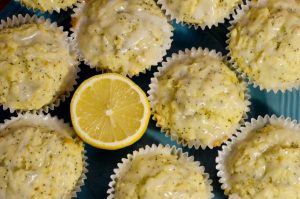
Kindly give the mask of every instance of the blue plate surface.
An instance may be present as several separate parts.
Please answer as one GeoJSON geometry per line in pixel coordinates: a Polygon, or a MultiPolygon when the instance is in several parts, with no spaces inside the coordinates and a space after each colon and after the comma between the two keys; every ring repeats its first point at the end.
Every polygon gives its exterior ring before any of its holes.
{"type": "MultiPolygon", "coordinates": [[[[108,151],[96,149],[88,145],[86,147],[89,164],[87,178],[81,192],[77,195],[79,199],[103,199],[107,197],[106,193],[111,174],[119,161],[129,153],[137,149],[146,145],[157,144],[166,144],[175,145],[181,147],[167,137],[155,126],[155,122],[151,119],[146,133],[141,140],[129,147],[116,151],[108,151]]],[[[275,94],[272,92],[268,93],[261,91],[257,88],[249,87],[251,98],[251,111],[249,114],[249,119],[258,115],[273,114],[278,116],[283,115],[299,121],[299,102],[300,94],[298,90],[283,93],[279,92],[275,94]]],[[[179,50],[184,50],[185,48],[198,47],[213,49],[226,55],[225,44],[228,22],[225,23],[211,29],[197,30],[173,23],[174,33],[172,47],[168,52],[168,56],[179,50]]],[[[213,182],[215,198],[217,199],[226,198],[221,190],[217,175],[215,160],[217,152],[220,148],[213,149],[199,150],[183,148],[183,150],[194,156],[196,160],[199,160],[205,167],[205,171],[209,173],[213,182]]],[[[33,12],[21,6],[17,2],[11,1],[0,12],[0,19],[3,20],[15,14],[35,14],[39,16],[43,16],[52,20],[65,27],[65,31],[69,29],[70,23],[70,17],[71,11],[51,14],[43,14],[39,12],[33,12]]],[[[153,67],[152,70],[133,79],[136,83],[140,85],[145,92],[149,89],[150,80],[157,67],[153,67]]],[[[70,122],[69,108],[70,98],[60,106],[50,113],[64,119],[66,122],[70,122]]],[[[91,76],[98,73],[84,64],[81,64],[80,78],[79,83],[91,76]]],[[[7,111],[0,110],[0,123],[16,114],[11,114],[7,111]]]]}

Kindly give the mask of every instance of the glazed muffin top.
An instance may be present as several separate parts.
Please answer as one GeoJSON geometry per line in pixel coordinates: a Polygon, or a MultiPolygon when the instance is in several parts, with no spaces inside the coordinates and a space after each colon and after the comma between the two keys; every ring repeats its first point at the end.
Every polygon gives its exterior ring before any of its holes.
{"type": "Polygon", "coordinates": [[[300,180],[299,182],[300,174],[300,134],[299,130],[291,129],[283,126],[271,124],[267,124],[266,126],[250,131],[245,138],[238,141],[233,144],[225,162],[225,167],[229,177],[228,176],[229,189],[224,191],[228,193],[227,194],[240,196],[238,197],[246,199],[257,198],[272,198],[276,199],[283,198],[300,198],[300,180]]]}
{"type": "Polygon", "coordinates": [[[106,0],[96,0],[94,1],[89,1],[83,6],[82,10],[77,13],[73,19],[73,23],[75,30],[79,51],[83,58],[91,67],[95,67],[131,76],[136,75],[142,72],[161,61],[171,43],[172,28],[160,9],[153,0],[114,0],[110,1],[106,0]]]}
{"type": "Polygon", "coordinates": [[[153,85],[152,94],[150,98],[151,106],[155,118],[164,131],[169,131],[171,135],[181,142],[196,146],[196,148],[199,142],[201,146],[207,146],[211,147],[218,146],[230,137],[239,125],[247,108],[247,103],[245,93],[246,89],[244,84],[237,76],[223,61],[222,57],[212,52],[198,50],[184,53],[169,59],[167,63],[161,68],[156,80],[151,81],[153,85]]]}
{"type": "Polygon", "coordinates": [[[206,26],[211,27],[212,25],[216,25],[223,22],[225,18],[229,18],[230,14],[237,8],[238,4],[243,1],[237,0],[224,0],[220,1],[208,0],[184,0],[186,1],[178,0],[159,0],[158,3],[162,5],[162,8],[167,11],[165,12],[171,16],[171,18],[174,18],[178,21],[183,22],[190,24],[194,24],[197,26],[205,27],[206,26]]]}
{"type": "Polygon", "coordinates": [[[43,12],[48,11],[50,12],[55,11],[59,12],[61,9],[65,10],[75,4],[78,0],[20,0],[22,4],[29,8],[41,10],[43,12]]]}
{"type": "Polygon", "coordinates": [[[33,22],[21,25],[18,27],[13,27],[5,28],[0,30],[0,44],[1,48],[0,59],[0,104],[15,110],[29,111],[30,110],[37,110],[52,103],[73,86],[77,71],[77,57],[71,52],[70,47],[65,34],[62,30],[47,23],[40,23],[33,22]]]}
{"type": "Polygon", "coordinates": [[[127,165],[126,169],[122,170],[117,180],[115,190],[115,199],[121,198],[121,199],[144,198],[172,198],[193,199],[200,198],[207,199],[211,197],[210,188],[206,178],[201,170],[195,163],[179,157],[175,154],[171,154],[163,150],[154,150],[156,151],[151,151],[141,154],[136,155],[127,165]]]}
{"type": "Polygon", "coordinates": [[[300,2],[293,0],[288,1],[278,0],[270,0],[266,1],[252,1],[250,9],[236,17],[238,20],[231,30],[230,35],[229,48],[232,59],[237,65],[248,77],[251,81],[258,85],[263,89],[276,91],[289,89],[293,87],[297,87],[300,83],[300,30],[299,26],[300,20],[300,2]]]}
{"type": "Polygon", "coordinates": [[[47,126],[23,124],[18,126],[13,123],[0,131],[0,198],[4,198],[8,199],[19,198],[44,199],[63,198],[70,198],[73,190],[83,170],[83,143],[78,139],[74,139],[69,135],[62,132],[50,129],[47,126]]]}

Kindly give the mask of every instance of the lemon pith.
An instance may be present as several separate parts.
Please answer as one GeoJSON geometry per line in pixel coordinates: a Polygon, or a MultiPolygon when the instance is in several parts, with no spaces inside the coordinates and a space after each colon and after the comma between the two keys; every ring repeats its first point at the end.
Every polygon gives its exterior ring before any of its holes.
{"type": "Polygon", "coordinates": [[[78,135],[86,142],[94,147],[113,150],[122,148],[132,144],[141,138],[147,128],[150,115],[149,103],[146,95],[136,84],[129,79],[118,74],[110,73],[97,75],[84,81],[77,89],[72,99],[70,108],[71,114],[71,118],[73,126],[78,135]]]}

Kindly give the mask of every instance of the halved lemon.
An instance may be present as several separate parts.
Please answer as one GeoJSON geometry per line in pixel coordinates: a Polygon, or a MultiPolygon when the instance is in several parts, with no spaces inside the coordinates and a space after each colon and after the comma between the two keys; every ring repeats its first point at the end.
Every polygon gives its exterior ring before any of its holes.
{"type": "Polygon", "coordinates": [[[78,135],[87,143],[95,147],[103,149],[116,150],[130,145],[140,139],[145,132],[147,128],[150,116],[150,107],[147,97],[141,88],[128,78],[115,73],[108,73],[106,74],[96,75],[84,81],[75,92],[71,102],[70,112],[73,126],[78,135]]]}

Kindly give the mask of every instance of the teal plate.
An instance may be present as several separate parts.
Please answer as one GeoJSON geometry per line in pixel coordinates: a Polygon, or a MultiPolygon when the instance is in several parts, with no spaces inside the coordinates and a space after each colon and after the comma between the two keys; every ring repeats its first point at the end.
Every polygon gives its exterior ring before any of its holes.
{"type": "MultiPolygon", "coordinates": [[[[107,197],[108,184],[112,173],[118,162],[128,154],[146,145],[157,144],[165,144],[174,145],[181,147],[167,137],[155,126],[155,122],[151,119],[146,133],[141,140],[129,147],[116,151],[108,151],[96,149],[88,145],[86,145],[89,166],[88,167],[87,179],[82,189],[77,198],[82,199],[103,199],[107,197]]],[[[298,90],[282,93],[264,92],[256,88],[249,86],[251,97],[251,111],[248,118],[255,118],[259,115],[274,114],[278,116],[283,115],[299,121],[299,102],[300,94],[298,90]]],[[[225,44],[228,22],[225,23],[211,29],[197,30],[173,23],[174,33],[172,47],[168,52],[168,56],[179,50],[184,50],[185,48],[198,47],[213,49],[226,55],[225,44]]],[[[183,147],[183,150],[194,156],[196,160],[198,160],[205,166],[205,170],[213,181],[215,199],[220,199],[227,198],[221,189],[218,180],[215,159],[218,151],[221,148],[201,150],[190,149],[183,147]]],[[[65,27],[65,31],[69,29],[70,21],[70,15],[71,11],[51,14],[44,14],[28,10],[17,3],[18,2],[11,1],[0,11],[0,19],[3,20],[15,14],[35,14],[39,16],[43,16],[52,20],[65,27]]],[[[149,89],[150,80],[157,67],[153,67],[152,70],[133,79],[136,83],[140,85],[145,92],[149,89]]],[[[70,122],[69,108],[70,98],[60,106],[50,113],[64,119],[66,122],[70,122]]],[[[96,74],[96,71],[81,63],[80,79],[78,83],[80,83],[87,78],[96,74]]],[[[11,114],[7,111],[0,110],[0,123],[16,114],[11,114]]],[[[0,0],[0,9],[2,6],[3,2],[8,0],[0,0]]]]}

